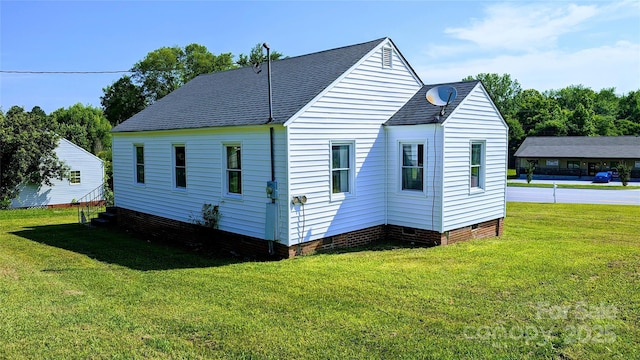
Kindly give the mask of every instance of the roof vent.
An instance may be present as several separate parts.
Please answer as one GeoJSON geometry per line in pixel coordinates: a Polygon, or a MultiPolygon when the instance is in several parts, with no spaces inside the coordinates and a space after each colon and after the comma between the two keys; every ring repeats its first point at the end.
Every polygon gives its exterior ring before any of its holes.
{"type": "Polygon", "coordinates": [[[392,54],[393,56],[392,48],[388,47],[386,47],[382,49],[382,67],[385,68],[392,68],[392,54]]]}

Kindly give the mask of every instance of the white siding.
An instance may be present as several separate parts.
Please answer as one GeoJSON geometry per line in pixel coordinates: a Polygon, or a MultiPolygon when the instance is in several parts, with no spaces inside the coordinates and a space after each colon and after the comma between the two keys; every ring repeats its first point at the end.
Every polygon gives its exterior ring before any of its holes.
{"type": "MultiPolygon", "coordinates": [[[[114,190],[116,206],[180,221],[192,223],[195,218],[200,219],[202,205],[206,203],[219,204],[221,213],[219,229],[258,238],[264,238],[266,213],[266,182],[271,180],[269,126],[259,127],[246,127],[129,133],[113,133],[114,190]],[[242,167],[242,195],[239,199],[225,196],[224,192],[226,161],[223,147],[226,143],[240,144],[242,167]],[[187,189],[175,189],[173,183],[172,146],[175,144],[185,145],[187,189]],[[134,145],[144,145],[145,184],[135,184],[135,158],[134,145]]],[[[275,172],[280,192],[285,200],[280,202],[280,214],[286,214],[286,181],[285,132],[280,125],[274,128],[276,168],[275,172]]],[[[280,216],[280,241],[286,243],[286,217],[280,216]]]]}
{"type": "Polygon", "coordinates": [[[444,167],[442,172],[444,177],[443,188],[443,222],[441,231],[446,231],[498,218],[504,217],[506,212],[505,207],[508,128],[481,85],[479,83],[462,103],[455,110],[444,123],[444,167]],[[479,192],[470,191],[470,145],[473,140],[486,141],[485,155],[484,190],[479,192]]]}
{"type": "Polygon", "coordinates": [[[306,195],[308,202],[303,208],[289,204],[288,212],[290,219],[290,245],[378,225],[385,224],[385,135],[382,126],[422,85],[394,48],[392,69],[382,67],[382,46],[392,46],[390,42],[380,45],[301,112],[288,122],[288,150],[290,196],[306,195]],[[354,194],[341,198],[331,194],[330,177],[331,141],[354,141],[355,147],[355,181],[354,194]]]}
{"type": "Polygon", "coordinates": [[[24,184],[20,186],[20,193],[18,198],[12,200],[10,208],[47,206],[47,205],[70,204],[74,199],[78,200],[82,197],[98,187],[104,182],[104,176],[103,161],[99,158],[65,139],[61,139],[55,151],[59,159],[65,163],[71,171],[80,171],[80,183],[75,184],[71,184],[68,179],[59,180],[55,179],[52,180],[52,186],[42,185],[24,184]]]}
{"type": "Polygon", "coordinates": [[[427,230],[439,229],[441,220],[442,199],[441,195],[442,179],[442,128],[440,124],[430,124],[426,125],[402,126],[387,127],[387,151],[388,155],[387,164],[387,198],[388,208],[387,223],[391,225],[403,226],[427,230]],[[403,191],[401,184],[401,143],[424,143],[425,160],[424,169],[425,174],[424,185],[424,191],[403,191]]]}

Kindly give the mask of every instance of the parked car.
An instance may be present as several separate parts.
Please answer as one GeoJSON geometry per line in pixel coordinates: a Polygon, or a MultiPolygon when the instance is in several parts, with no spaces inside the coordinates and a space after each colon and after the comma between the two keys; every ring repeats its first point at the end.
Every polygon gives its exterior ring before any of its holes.
{"type": "Polygon", "coordinates": [[[611,181],[612,177],[612,173],[610,171],[607,171],[603,172],[597,172],[595,176],[593,182],[604,183],[608,183],[611,181]]]}

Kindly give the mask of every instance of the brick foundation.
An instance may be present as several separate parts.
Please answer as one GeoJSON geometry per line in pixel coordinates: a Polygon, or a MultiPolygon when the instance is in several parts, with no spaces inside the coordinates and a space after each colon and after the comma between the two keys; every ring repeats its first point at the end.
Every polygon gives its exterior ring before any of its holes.
{"type": "Polygon", "coordinates": [[[501,236],[503,231],[503,219],[498,219],[441,233],[434,231],[403,227],[394,225],[380,225],[287,247],[279,243],[273,243],[273,255],[269,255],[269,242],[264,240],[220,230],[216,230],[144,213],[117,207],[118,215],[118,224],[120,228],[133,232],[139,237],[149,240],[183,246],[207,253],[226,255],[230,254],[252,258],[263,259],[277,259],[288,258],[325,250],[356,247],[387,239],[392,239],[424,244],[429,246],[450,244],[471,239],[501,236]]]}
{"type": "Polygon", "coordinates": [[[442,245],[452,244],[458,242],[473,239],[487,238],[491,237],[502,236],[503,232],[503,219],[501,218],[474,225],[448,231],[443,234],[442,245]]]}
{"type": "Polygon", "coordinates": [[[372,227],[333,236],[308,242],[298,245],[294,245],[288,248],[288,257],[293,257],[297,255],[302,255],[324,250],[347,248],[351,248],[366,245],[376,241],[383,241],[386,237],[385,225],[380,225],[372,227]]]}

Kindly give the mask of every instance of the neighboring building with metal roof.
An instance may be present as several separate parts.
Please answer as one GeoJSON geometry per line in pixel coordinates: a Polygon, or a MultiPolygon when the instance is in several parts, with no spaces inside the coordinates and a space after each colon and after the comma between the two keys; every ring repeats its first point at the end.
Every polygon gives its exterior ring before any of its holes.
{"type": "Polygon", "coordinates": [[[598,171],[611,171],[617,177],[616,167],[621,161],[632,168],[631,178],[640,178],[640,137],[634,136],[597,136],[593,137],[579,136],[567,136],[565,137],[527,137],[515,153],[517,167],[520,174],[524,174],[526,166],[531,162],[536,164],[535,176],[544,177],[592,178],[598,171]]]}
{"type": "Polygon", "coordinates": [[[450,83],[458,93],[444,110],[425,101],[426,92],[437,85],[424,85],[390,38],[274,61],[271,65],[272,107],[268,95],[268,71],[265,63],[260,72],[245,68],[199,76],[113,129],[113,161],[115,204],[118,208],[120,225],[151,237],[189,239],[195,236],[188,223],[200,221],[203,204],[217,204],[220,215],[215,236],[201,242],[213,242],[217,248],[238,253],[271,253],[284,257],[329,248],[360,245],[389,236],[416,242],[444,244],[466,239],[500,235],[505,211],[508,128],[480,81],[450,83]]]}

